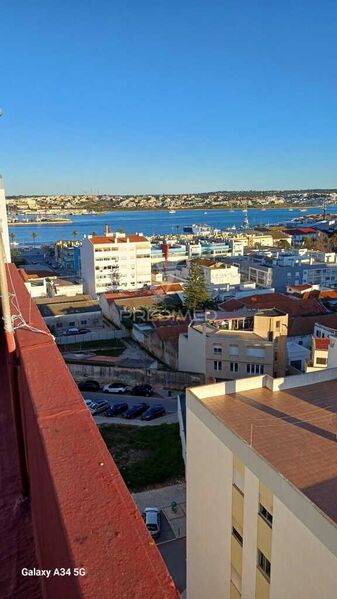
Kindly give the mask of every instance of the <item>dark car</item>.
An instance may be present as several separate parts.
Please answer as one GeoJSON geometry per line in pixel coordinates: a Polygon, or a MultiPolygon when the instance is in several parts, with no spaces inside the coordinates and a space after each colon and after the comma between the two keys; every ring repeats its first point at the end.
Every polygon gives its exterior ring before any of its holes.
{"type": "Polygon", "coordinates": [[[92,410],[92,414],[95,415],[106,411],[109,406],[109,402],[105,400],[102,400],[94,402],[94,407],[92,410]]]}
{"type": "Polygon", "coordinates": [[[128,404],[125,402],[118,402],[109,407],[109,408],[105,413],[104,415],[109,417],[113,417],[124,412],[128,410],[128,404]]]}
{"type": "Polygon", "coordinates": [[[142,414],[141,419],[146,421],[154,419],[165,415],[166,412],[164,407],[163,406],[158,404],[159,405],[154,405],[150,407],[142,414]]]}
{"type": "Polygon", "coordinates": [[[148,397],[152,395],[153,393],[153,389],[151,385],[149,384],[139,384],[141,385],[137,385],[132,388],[131,393],[134,395],[142,396],[146,396],[148,397]]]}
{"type": "Polygon", "coordinates": [[[78,335],[79,334],[86,334],[91,332],[91,330],[86,328],[80,328],[79,331],[78,335]]]}
{"type": "Polygon", "coordinates": [[[94,380],[86,380],[79,383],[78,384],[78,388],[82,391],[98,391],[100,390],[100,386],[98,382],[94,380]]]}
{"type": "Polygon", "coordinates": [[[124,418],[131,419],[135,418],[142,415],[149,407],[145,402],[141,402],[143,403],[137,403],[130,407],[124,415],[124,418]]]}

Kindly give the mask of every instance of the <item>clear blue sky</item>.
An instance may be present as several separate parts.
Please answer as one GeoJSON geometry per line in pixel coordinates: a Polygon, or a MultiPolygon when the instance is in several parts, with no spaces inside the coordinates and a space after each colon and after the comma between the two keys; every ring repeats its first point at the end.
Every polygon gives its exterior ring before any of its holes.
{"type": "Polygon", "coordinates": [[[282,0],[95,0],[11,0],[2,3],[0,29],[0,105],[5,112],[0,124],[0,171],[5,178],[7,193],[157,193],[190,192],[223,189],[257,189],[297,187],[337,187],[337,3],[333,0],[282,0]]]}

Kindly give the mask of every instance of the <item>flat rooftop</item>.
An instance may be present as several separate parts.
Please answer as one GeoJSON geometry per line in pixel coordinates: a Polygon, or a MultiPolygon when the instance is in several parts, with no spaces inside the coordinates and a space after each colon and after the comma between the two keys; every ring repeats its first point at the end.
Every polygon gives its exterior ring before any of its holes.
{"type": "Polygon", "coordinates": [[[201,403],[228,428],[248,444],[278,472],[310,499],[322,512],[337,524],[337,380],[329,380],[313,384],[274,391],[264,387],[210,397],[202,398],[196,393],[201,403]]]}

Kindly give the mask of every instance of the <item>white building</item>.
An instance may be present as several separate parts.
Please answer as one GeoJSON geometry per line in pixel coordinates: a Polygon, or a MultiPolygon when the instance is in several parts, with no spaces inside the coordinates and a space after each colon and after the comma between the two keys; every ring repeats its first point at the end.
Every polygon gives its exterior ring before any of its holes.
{"type": "Polygon", "coordinates": [[[337,368],[274,380],[263,376],[188,389],[186,407],[187,427],[187,597],[193,599],[215,598],[246,599],[337,599],[337,464],[336,421],[337,368]]]}
{"type": "Polygon", "coordinates": [[[5,192],[3,184],[3,180],[0,175],[0,228],[4,245],[5,255],[6,255],[7,263],[11,261],[9,238],[8,226],[6,205],[5,192]]]}
{"type": "MultiPolygon", "coordinates": [[[[240,275],[238,267],[233,265],[217,261],[217,260],[209,258],[205,258],[197,260],[202,270],[207,290],[210,296],[214,298],[222,298],[231,290],[240,286],[240,275]]],[[[186,267],[181,270],[181,277],[187,279],[189,272],[189,263],[186,267]]]]}
{"type": "Polygon", "coordinates": [[[89,236],[84,238],[81,249],[82,276],[86,292],[94,297],[102,293],[123,290],[133,290],[140,289],[147,285],[151,285],[151,245],[149,240],[141,235],[127,235],[118,232],[107,234],[103,236],[89,236]]]}

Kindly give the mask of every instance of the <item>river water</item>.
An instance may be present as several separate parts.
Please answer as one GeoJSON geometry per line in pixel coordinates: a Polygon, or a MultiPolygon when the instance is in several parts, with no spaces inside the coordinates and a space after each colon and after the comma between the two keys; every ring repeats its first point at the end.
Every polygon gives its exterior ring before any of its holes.
{"type": "MultiPolygon", "coordinates": [[[[71,216],[72,223],[58,224],[36,224],[21,226],[10,226],[10,232],[15,232],[16,242],[31,244],[33,231],[37,234],[36,244],[51,242],[62,239],[68,240],[73,238],[73,231],[77,232],[76,239],[82,239],[84,235],[94,233],[99,234],[103,233],[104,224],[108,224],[113,231],[122,228],[128,233],[142,233],[146,235],[182,232],[183,226],[194,224],[205,224],[222,229],[234,226],[240,227],[243,220],[242,210],[210,210],[206,212],[199,210],[181,210],[171,215],[166,211],[116,211],[97,215],[71,216]]],[[[305,213],[297,209],[290,210],[285,208],[264,210],[256,209],[248,209],[249,224],[252,226],[260,224],[272,224],[288,222],[293,218],[322,212],[319,207],[308,209],[305,213]]],[[[329,206],[329,212],[337,212],[337,206],[329,206]]]]}

